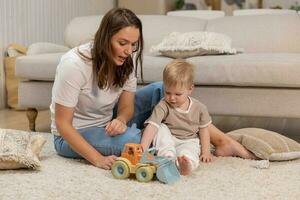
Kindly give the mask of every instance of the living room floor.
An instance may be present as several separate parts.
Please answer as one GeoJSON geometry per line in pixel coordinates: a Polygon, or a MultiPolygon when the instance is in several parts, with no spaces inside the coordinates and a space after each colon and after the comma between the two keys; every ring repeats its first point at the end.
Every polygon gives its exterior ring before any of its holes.
{"type": "MultiPolygon", "coordinates": [[[[0,110],[0,128],[10,129],[14,129],[27,131],[29,130],[27,117],[26,116],[26,111],[17,111],[10,109],[2,109],[4,110],[0,110]]],[[[46,132],[50,133],[50,111],[48,110],[42,110],[38,112],[38,114],[36,122],[36,131],[39,132],[46,132]]]]}

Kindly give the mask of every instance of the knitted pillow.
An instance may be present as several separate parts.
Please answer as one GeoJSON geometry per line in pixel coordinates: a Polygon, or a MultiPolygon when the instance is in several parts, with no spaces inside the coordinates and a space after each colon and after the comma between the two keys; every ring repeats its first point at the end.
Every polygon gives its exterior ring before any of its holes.
{"type": "Polygon", "coordinates": [[[42,136],[37,135],[33,135],[29,133],[24,131],[5,129],[0,129],[0,169],[8,169],[29,168],[36,169],[40,167],[40,162],[38,157],[41,150],[43,146],[46,141],[42,136]]]}
{"type": "Polygon", "coordinates": [[[290,160],[300,158],[300,144],[295,141],[275,132],[258,128],[244,128],[229,132],[228,135],[240,143],[246,148],[253,153],[258,157],[265,160],[275,161],[279,161],[290,160]]]}
{"type": "Polygon", "coordinates": [[[163,39],[162,42],[155,46],[151,47],[150,52],[155,53],[159,53],[162,55],[174,58],[185,58],[195,56],[209,55],[224,54],[236,54],[237,50],[231,47],[231,39],[227,36],[223,34],[212,32],[191,32],[183,33],[173,32],[163,39]]]}

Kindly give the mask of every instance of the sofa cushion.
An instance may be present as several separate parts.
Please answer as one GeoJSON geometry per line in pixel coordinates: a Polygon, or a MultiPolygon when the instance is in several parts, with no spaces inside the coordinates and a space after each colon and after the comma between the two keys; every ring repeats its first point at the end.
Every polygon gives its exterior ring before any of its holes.
{"type": "Polygon", "coordinates": [[[183,33],[173,32],[163,39],[159,44],[152,46],[151,52],[156,53],[161,53],[162,55],[174,58],[186,58],[196,56],[210,55],[225,54],[236,54],[237,50],[231,47],[231,39],[227,36],[223,34],[211,32],[202,32],[199,31],[195,32],[187,32],[183,33]]]}
{"type": "Polygon", "coordinates": [[[245,54],[227,55],[215,56],[193,57],[186,60],[196,65],[195,74],[195,85],[216,85],[239,86],[264,87],[289,87],[300,88],[300,54],[286,53],[243,53],[245,54]]]}
{"type": "Polygon", "coordinates": [[[61,57],[65,52],[61,52],[63,53],[52,53],[46,54],[30,55],[18,57],[16,61],[16,75],[20,78],[32,80],[52,81],[54,80],[56,68],[59,62],[61,57]]]}
{"type": "Polygon", "coordinates": [[[44,42],[36,42],[38,43],[34,43],[29,46],[27,51],[26,55],[34,55],[38,54],[53,53],[66,52],[71,49],[65,46],[52,43],[44,42]]]}
{"type": "MultiPolygon", "coordinates": [[[[162,15],[139,15],[140,20],[142,21],[143,29],[143,33],[145,45],[145,53],[148,53],[151,46],[160,42],[162,38],[170,33],[175,31],[179,32],[194,31],[204,31],[207,22],[206,20],[191,18],[174,17],[162,15]]],[[[65,40],[65,45],[71,48],[78,46],[87,42],[93,39],[96,32],[101,22],[102,16],[84,16],[82,17],[77,17],[72,20],[71,21],[66,28],[64,36],[65,40]]]]}
{"type": "Polygon", "coordinates": [[[52,89],[53,85],[53,81],[21,81],[19,85],[19,91],[18,95],[19,99],[18,103],[20,108],[28,108],[45,109],[49,109],[49,107],[51,103],[52,89]]]}
{"type": "MultiPolygon", "coordinates": [[[[143,60],[143,75],[144,83],[150,83],[158,81],[162,81],[162,76],[164,68],[167,64],[173,60],[172,58],[161,56],[150,56],[144,55],[143,60]]],[[[142,83],[141,78],[142,77],[138,77],[138,83],[142,83]]],[[[140,75],[140,68],[138,68],[138,75],[140,75]]]]}
{"type": "Polygon", "coordinates": [[[300,53],[300,17],[296,14],[275,15],[277,14],[272,15],[238,16],[220,18],[211,20],[208,21],[207,27],[205,31],[209,31],[221,33],[225,34],[232,38],[232,45],[237,48],[243,48],[247,52],[277,52],[300,53]]]}
{"type": "MultiPolygon", "coordinates": [[[[210,85],[233,86],[273,87],[300,87],[300,54],[278,53],[270,53],[248,54],[207,56],[197,57],[187,58],[187,60],[195,65],[195,85],[210,85]]],[[[144,62],[143,66],[144,76],[144,81],[148,83],[162,80],[162,72],[165,65],[173,59],[161,56],[144,56],[144,62]]]]}
{"type": "Polygon", "coordinates": [[[99,27],[102,17],[103,16],[98,15],[96,16],[84,16],[76,17],[70,21],[70,22],[67,26],[64,33],[64,44],[70,48],[73,48],[82,44],[84,44],[93,39],[96,32],[99,27]]]}

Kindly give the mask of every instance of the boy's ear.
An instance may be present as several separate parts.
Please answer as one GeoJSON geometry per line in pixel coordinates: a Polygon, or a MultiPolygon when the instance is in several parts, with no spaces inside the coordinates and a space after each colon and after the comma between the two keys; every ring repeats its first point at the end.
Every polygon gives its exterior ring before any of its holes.
{"type": "Polygon", "coordinates": [[[191,94],[192,93],[194,88],[194,84],[192,84],[189,89],[189,93],[191,94]]]}

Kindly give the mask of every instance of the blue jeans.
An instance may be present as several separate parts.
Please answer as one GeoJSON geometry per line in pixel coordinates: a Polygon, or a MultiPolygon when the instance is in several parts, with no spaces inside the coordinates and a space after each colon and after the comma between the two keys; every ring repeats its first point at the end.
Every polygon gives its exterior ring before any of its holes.
{"type": "MultiPolygon", "coordinates": [[[[112,137],[106,134],[104,128],[100,127],[92,127],[80,129],[77,130],[87,142],[103,155],[113,155],[120,156],[121,152],[123,148],[126,143],[140,143],[141,137],[141,133],[140,129],[142,129],[145,120],[150,117],[152,111],[155,106],[160,100],[164,96],[163,90],[163,86],[162,82],[157,82],[148,85],[144,87],[137,90],[135,97],[135,112],[132,120],[128,123],[128,127],[124,134],[118,135],[112,137]]],[[[72,150],[68,143],[60,136],[54,136],[54,145],[56,150],[58,154],[65,157],[74,158],[82,158],[79,154],[72,150]]],[[[114,109],[114,113],[116,114],[116,109],[114,109]]]]}

